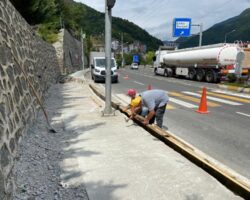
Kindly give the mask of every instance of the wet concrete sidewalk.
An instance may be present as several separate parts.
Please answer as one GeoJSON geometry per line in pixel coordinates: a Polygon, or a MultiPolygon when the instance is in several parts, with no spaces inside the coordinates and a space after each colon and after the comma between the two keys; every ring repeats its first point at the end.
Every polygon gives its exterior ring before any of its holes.
{"type": "Polygon", "coordinates": [[[54,99],[48,101],[52,104],[57,101],[56,105],[59,113],[56,117],[52,118],[52,122],[56,124],[61,123],[68,134],[63,137],[62,147],[66,156],[61,164],[62,172],[61,177],[64,185],[67,186],[84,184],[90,200],[154,200],[183,199],[190,200],[207,199],[216,200],[241,199],[204,171],[151,135],[142,128],[130,121],[127,124],[124,119],[124,115],[117,111],[115,116],[102,117],[101,111],[105,108],[103,102],[95,96],[86,84],[70,82],[63,84],[52,86],[49,92],[55,94],[60,92],[60,98],[56,99],[59,95],[54,95],[54,99]]]}

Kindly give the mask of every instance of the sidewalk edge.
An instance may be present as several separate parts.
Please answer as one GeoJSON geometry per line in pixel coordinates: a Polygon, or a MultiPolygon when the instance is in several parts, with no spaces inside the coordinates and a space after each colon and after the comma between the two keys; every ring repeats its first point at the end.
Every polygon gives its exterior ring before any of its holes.
{"type": "Polygon", "coordinates": [[[239,92],[244,93],[250,93],[250,88],[246,88],[234,86],[225,85],[223,84],[219,84],[218,86],[219,88],[231,91],[239,92]]]}

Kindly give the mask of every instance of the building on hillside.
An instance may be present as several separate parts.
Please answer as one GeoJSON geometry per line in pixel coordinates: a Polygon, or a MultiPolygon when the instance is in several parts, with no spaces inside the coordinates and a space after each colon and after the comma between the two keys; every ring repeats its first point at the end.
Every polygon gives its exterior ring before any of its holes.
{"type": "Polygon", "coordinates": [[[179,44],[174,41],[163,41],[164,46],[169,47],[171,49],[177,49],[179,45],[179,44]]]}
{"type": "MultiPolygon", "coordinates": [[[[147,49],[147,46],[144,44],[138,41],[134,41],[136,42],[129,44],[126,42],[127,43],[123,43],[123,52],[126,53],[137,52],[142,53],[146,53],[147,49]]],[[[122,45],[120,41],[115,39],[113,40],[112,41],[112,50],[116,53],[121,53],[122,51],[122,45]]]]}
{"type": "Polygon", "coordinates": [[[133,42],[135,43],[129,44],[128,49],[129,53],[130,52],[134,51],[144,53],[147,51],[147,46],[144,44],[138,41],[133,42]]]}
{"type": "Polygon", "coordinates": [[[139,51],[142,53],[146,53],[147,50],[147,46],[145,44],[141,44],[140,47],[139,51]]]}
{"type": "Polygon", "coordinates": [[[131,52],[136,50],[136,45],[135,47],[134,43],[130,44],[128,46],[128,51],[131,52]]]}
{"type": "Polygon", "coordinates": [[[123,48],[123,52],[125,53],[129,53],[129,46],[127,45],[126,44],[123,48]]]}

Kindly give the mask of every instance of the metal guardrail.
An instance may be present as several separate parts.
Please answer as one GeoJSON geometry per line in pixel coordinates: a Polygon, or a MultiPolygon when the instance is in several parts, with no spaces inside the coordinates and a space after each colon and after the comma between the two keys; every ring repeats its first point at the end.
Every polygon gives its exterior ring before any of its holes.
{"type": "MultiPolygon", "coordinates": [[[[250,199],[250,183],[248,179],[246,179],[232,170],[228,168],[222,167],[222,164],[217,163],[211,158],[197,149],[193,147],[189,144],[183,141],[169,132],[162,129],[157,126],[153,125],[146,125],[146,126],[142,123],[144,118],[136,114],[134,121],[143,128],[172,148],[184,156],[188,159],[195,164],[200,167],[214,177],[229,189],[240,196],[246,199],[250,199]]],[[[130,112],[125,112],[123,107],[117,102],[112,101],[112,105],[114,109],[118,110],[130,117],[130,112]]],[[[104,100],[106,98],[102,92],[95,88],[95,86],[89,83],[89,86],[97,96],[104,100]]]]}

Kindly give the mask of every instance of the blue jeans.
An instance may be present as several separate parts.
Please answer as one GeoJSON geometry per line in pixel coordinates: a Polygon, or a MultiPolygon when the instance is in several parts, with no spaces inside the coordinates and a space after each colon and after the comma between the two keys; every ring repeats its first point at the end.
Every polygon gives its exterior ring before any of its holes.
{"type": "Polygon", "coordinates": [[[149,111],[147,107],[142,107],[142,109],[140,115],[144,117],[146,117],[149,111]]]}
{"type": "Polygon", "coordinates": [[[150,119],[149,124],[153,124],[156,118],[157,127],[158,125],[161,129],[162,128],[163,122],[163,118],[166,108],[167,104],[165,104],[165,105],[161,107],[155,108],[155,116],[153,116],[151,120],[150,119]]]}

